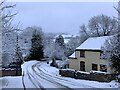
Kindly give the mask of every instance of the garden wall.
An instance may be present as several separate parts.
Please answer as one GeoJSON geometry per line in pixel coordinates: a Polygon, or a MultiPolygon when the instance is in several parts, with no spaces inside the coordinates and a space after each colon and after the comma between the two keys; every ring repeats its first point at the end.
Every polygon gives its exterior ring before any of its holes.
{"type": "Polygon", "coordinates": [[[95,73],[91,72],[91,73],[82,72],[73,70],[66,70],[68,69],[64,70],[66,69],[62,70],[63,69],[59,70],[59,75],[67,77],[75,78],[76,79],[80,79],[89,80],[103,82],[109,82],[113,80],[115,80],[115,75],[111,74],[101,73],[95,73]]]}

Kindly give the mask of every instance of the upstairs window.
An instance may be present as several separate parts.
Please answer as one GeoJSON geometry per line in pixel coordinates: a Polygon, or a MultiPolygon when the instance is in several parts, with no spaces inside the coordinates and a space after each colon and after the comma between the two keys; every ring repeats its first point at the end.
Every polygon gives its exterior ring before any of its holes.
{"type": "Polygon", "coordinates": [[[85,58],[85,51],[80,51],[80,57],[85,58]]]}
{"type": "Polygon", "coordinates": [[[92,70],[98,71],[96,70],[98,70],[97,65],[98,64],[92,64],[92,70]]]}

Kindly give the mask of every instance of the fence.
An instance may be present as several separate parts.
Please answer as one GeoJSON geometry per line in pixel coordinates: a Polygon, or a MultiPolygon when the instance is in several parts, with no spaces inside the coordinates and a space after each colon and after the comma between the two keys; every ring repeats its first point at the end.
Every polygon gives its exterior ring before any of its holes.
{"type": "Polygon", "coordinates": [[[8,69],[4,69],[0,70],[0,77],[5,76],[21,76],[22,74],[22,69],[20,69],[22,68],[18,69],[14,68],[16,69],[6,68],[8,69]]]}

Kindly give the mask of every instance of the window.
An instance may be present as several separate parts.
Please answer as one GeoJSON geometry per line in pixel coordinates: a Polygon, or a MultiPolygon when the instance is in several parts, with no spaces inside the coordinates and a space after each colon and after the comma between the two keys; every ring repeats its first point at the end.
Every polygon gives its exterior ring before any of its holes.
{"type": "Polygon", "coordinates": [[[85,57],[85,51],[80,51],[80,57],[86,58],[85,57]]]}
{"type": "Polygon", "coordinates": [[[100,71],[105,72],[107,72],[107,65],[102,65],[101,63],[100,67],[100,71]]]}
{"type": "Polygon", "coordinates": [[[85,63],[86,62],[82,61],[80,63],[80,71],[85,71],[85,63]]]}
{"type": "Polygon", "coordinates": [[[98,64],[92,64],[92,70],[98,71],[96,70],[98,70],[97,65],[98,64]]]}

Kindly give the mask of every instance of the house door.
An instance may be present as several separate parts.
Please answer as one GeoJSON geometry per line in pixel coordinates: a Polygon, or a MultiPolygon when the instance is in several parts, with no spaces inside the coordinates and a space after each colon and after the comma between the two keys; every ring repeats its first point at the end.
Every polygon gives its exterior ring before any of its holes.
{"type": "Polygon", "coordinates": [[[82,61],[80,63],[80,71],[85,71],[85,63],[86,62],[82,61]]]}

